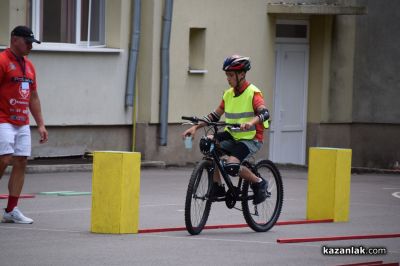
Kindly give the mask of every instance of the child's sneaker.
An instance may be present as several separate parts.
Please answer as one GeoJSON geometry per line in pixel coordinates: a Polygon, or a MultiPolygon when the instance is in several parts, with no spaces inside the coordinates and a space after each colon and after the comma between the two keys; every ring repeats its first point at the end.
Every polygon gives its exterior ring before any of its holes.
{"type": "Polygon", "coordinates": [[[251,184],[251,187],[254,193],[254,198],[253,202],[255,206],[256,205],[264,201],[267,197],[267,183],[263,178],[261,182],[251,184]]]}
{"type": "Polygon", "coordinates": [[[18,208],[19,207],[15,207],[11,212],[7,212],[4,210],[2,221],[2,223],[13,223],[28,224],[32,224],[33,222],[33,220],[32,219],[25,216],[22,213],[18,208]]]}

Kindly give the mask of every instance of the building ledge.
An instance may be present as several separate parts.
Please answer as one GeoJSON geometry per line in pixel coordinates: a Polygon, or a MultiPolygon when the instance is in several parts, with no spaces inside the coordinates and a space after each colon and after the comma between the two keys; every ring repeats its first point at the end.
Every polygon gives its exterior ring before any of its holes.
{"type": "Polygon", "coordinates": [[[204,69],[189,69],[188,72],[190,74],[204,74],[208,73],[208,70],[204,69]]]}
{"type": "Polygon", "coordinates": [[[307,4],[285,3],[267,3],[267,14],[294,14],[317,15],[363,15],[367,14],[367,6],[348,6],[333,4],[307,4]]]}
{"type": "MultiPolygon", "coordinates": [[[[123,49],[112,48],[102,47],[90,47],[74,45],[41,43],[43,44],[38,45],[33,43],[33,47],[32,52],[60,52],[91,53],[120,53],[124,51],[123,49]]],[[[8,47],[6,46],[0,45],[0,51],[4,50],[8,47]]]]}

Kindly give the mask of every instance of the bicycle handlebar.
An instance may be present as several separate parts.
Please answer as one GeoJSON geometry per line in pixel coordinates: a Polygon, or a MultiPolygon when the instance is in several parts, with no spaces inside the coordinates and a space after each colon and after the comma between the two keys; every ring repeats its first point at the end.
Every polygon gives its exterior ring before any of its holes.
{"type": "Polygon", "coordinates": [[[198,122],[198,118],[197,117],[193,117],[183,116],[180,118],[183,120],[188,120],[192,122],[198,122]]]}
{"type": "Polygon", "coordinates": [[[180,117],[184,120],[187,120],[192,122],[195,123],[203,122],[210,126],[229,126],[235,128],[240,128],[240,124],[231,124],[223,122],[214,122],[208,121],[204,119],[199,118],[195,116],[191,117],[185,116],[180,117]]]}

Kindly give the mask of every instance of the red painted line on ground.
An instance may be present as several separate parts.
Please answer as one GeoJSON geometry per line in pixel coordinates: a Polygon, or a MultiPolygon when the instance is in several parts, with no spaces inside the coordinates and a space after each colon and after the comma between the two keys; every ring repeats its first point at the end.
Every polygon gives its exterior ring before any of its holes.
{"type": "Polygon", "coordinates": [[[219,225],[213,225],[205,226],[204,229],[219,229],[236,228],[241,228],[248,227],[248,225],[246,224],[223,224],[219,225]]]}
{"type": "MultiPolygon", "coordinates": [[[[328,223],[333,222],[333,219],[326,219],[322,220],[303,220],[285,221],[281,221],[276,223],[276,226],[287,225],[305,224],[322,223],[328,223]]],[[[174,227],[170,228],[158,228],[142,229],[138,230],[138,233],[155,233],[164,232],[181,231],[185,231],[187,227],[174,227]]],[[[220,225],[213,225],[205,226],[204,229],[217,229],[236,228],[241,228],[248,227],[248,225],[246,224],[224,224],[220,225]]]]}
{"type": "Polygon", "coordinates": [[[276,225],[288,225],[305,224],[322,223],[331,223],[335,220],[331,219],[322,219],[320,220],[301,220],[287,221],[277,222],[276,225]]]}
{"type": "Polygon", "coordinates": [[[395,238],[400,237],[400,233],[395,233],[393,234],[386,234],[366,235],[359,235],[339,236],[327,236],[319,237],[301,238],[297,238],[277,239],[278,244],[279,243],[290,243],[309,242],[330,241],[344,240],[365,239],[387,238],[395,238]]]}
{"type": "MultiPolygon", "coordinates": [[[[21,198],[35,198],[35,195],[31,194],[22,194],[18,197],[21,198]]],[[[0,199],[8,199],[8,196],[10,195],[6,194],[0,194],[0,199]]]]}

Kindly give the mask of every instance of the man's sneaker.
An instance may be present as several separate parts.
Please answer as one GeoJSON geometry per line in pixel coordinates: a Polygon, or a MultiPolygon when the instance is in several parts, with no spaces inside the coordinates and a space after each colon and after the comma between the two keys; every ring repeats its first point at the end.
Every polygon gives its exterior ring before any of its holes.
{"type": "Polygon", "coordinates": [[[15,207],[11,212],[7,212],[4,210],[2,221],[2,223],[13,223],[28,224],[32,224],[33,222],[33,220],[32,219],[25,216],[22,213],[18,208],[19,207],[15,207]]]}
{"type": "Polygon", "coordinates": [[[215,183],[214,181],[212,191],[212,195],[216,197],[224,197],[226,192],[225,193],[225,189],[224,185],[220,184],[219,185],[216,181],[215,183]]]}
{"type": "Polygon", "coordinates": [[[261,182],[251,184],[251,187],[254,193],[254,198],[253,203],[256,205],[264,201],[267,197],[267,183],[263,178],[261,182]]]}

